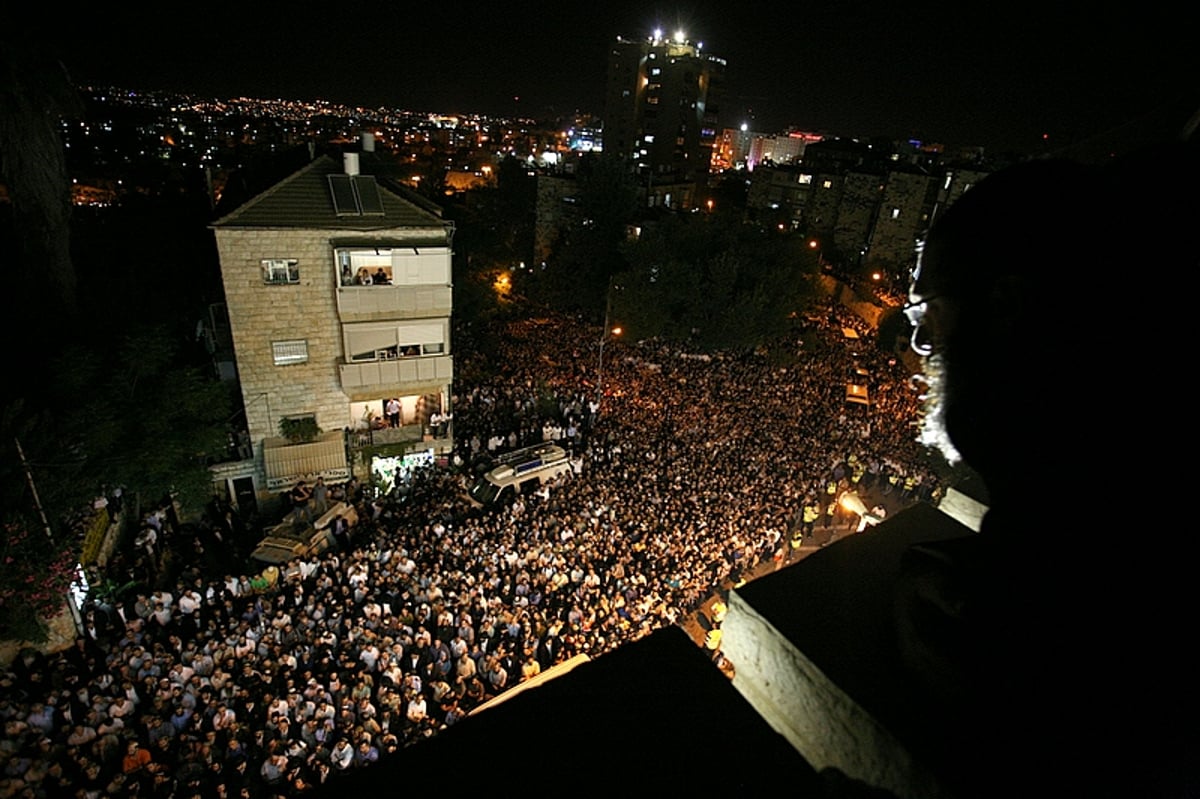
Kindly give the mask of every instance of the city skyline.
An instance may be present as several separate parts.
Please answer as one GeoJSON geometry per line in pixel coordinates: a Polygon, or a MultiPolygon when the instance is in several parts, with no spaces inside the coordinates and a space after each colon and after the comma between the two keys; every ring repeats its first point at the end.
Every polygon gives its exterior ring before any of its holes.
{"type": "Polygon", "coordinates": [[[721,125],[772,132],[791,127],[841,135],[911,138],[957,146],[980,145],[994,151],[1048,149],[1116,131],[1154,113],[1188,92],[1181,25],[1156,12],[1070,19],[1008,6],[986,9],[968,19],[913,7],[814,6],[782,13],[767,4],[617,4],[523,3],[519,13],[452,2],[339,16],[268,7],[205,11],[205,17],[184,20],[83,11],[67,22],[36,29],[33,40],[55,51],[76,83],[232,97],[316,99],[361,106],[546,119],[581,112],[602,115],[607,48],[618,37],[648,36],[656,26],[669,36],[679,29],[729,64],[721,125]]]}

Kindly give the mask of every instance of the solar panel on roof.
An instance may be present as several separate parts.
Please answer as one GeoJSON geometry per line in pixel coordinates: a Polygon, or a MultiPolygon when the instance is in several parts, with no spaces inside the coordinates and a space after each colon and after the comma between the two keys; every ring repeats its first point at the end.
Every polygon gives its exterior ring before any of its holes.
{"type": "Polygon", "coordinates": [[[352,184],[355,189],[359,202],[359,206],[363,215],[382,216],[384,212],[377,184],[373,176],[358,175],[351,178],[352,184]]]}
{"type": "Polygon", "coordinates": [[[361,215],[361,211],[357,202],[354,189],[351,183],[351,177],[344,174],[328,175],[330,188],[336,214],[340,216],[353,215],[361,215]]]}

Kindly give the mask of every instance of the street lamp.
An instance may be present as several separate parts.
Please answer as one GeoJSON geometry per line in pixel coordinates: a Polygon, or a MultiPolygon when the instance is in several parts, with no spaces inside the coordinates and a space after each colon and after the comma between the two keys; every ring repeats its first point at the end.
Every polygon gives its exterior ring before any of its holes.
{"type": "Polygon", "coordinates": [[[600,337],[599,346],[599,354],[597,384],[597,406],[602,402],[603,390],[603,358],[605,341],[610,334],[614,337],[620,336],[623,330],[620,326],[616,326],[609,329],[607,314],[606,315],[605,324],[600,337]]]}
{"type": "Polygon", "coordinates": [[[823,258],[823,254],[820,242],[815,238],[808,240],[808,248],[814,252],[817,258],[818,266],[821,270],[825,270],[827,265],[823,258]]]}
{"type": "MultiPolygon", "coordinates": [[[[597,378],[597,392],[596,405],[598,409],[602,402],[603,390],[603,357],[605,340],[610,335],[610,317],[614,278],[610,274],[606,290],[604,322],[599,342],[599,348],[597,378]]],[[[611,332],[614,336],[620,335],[622,331],[620,327],[614,327],[611,332]]]]}

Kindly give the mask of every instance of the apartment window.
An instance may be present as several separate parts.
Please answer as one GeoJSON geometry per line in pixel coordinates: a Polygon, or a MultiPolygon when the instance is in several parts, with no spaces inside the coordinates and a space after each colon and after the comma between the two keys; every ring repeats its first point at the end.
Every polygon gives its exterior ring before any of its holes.
{"type": "Polygon", "coordinates": [[[413,323],[398,326],[394,324],[365,323],[345,326],[345,347],[349,361],[355,362],[399,359],[445,353],[445,327],[440,323],[427,324],[413,323]]]}
{"type": "Polygon", "coordinates": [[[271,284],[293,284],[299,282],[298,260],[294,259],[265,259],[261,262],[262,267],[264,283],[271,284]]]}
{"type": "Polygon", "coordinates": [[[272,342],[274,364],[278,366],[302,363],[308,362],[307,340],[288,340],[272,342]]]}
{"type": "Polygon", "coordinates": [[[900,208],[896,207],[891,209],[891,219],[898,219],[900,215],[900,208]]]}

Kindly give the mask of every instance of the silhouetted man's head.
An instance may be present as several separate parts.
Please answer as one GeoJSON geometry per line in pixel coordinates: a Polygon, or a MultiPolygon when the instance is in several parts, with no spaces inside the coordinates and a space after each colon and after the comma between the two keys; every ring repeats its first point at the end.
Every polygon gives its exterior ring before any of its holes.
{"type": "Polygon", "coordinates": [[[1187,154],[1170,150],[1170,154],[1116,161],[1103,167],[1053,160],[1031,161],[1001,170],[968,189],[932,226],[912,286],[908,317],[918,325],[912,343],[925,357],[929,387],[923,440],[942,449],[952,461],[960,456],[988,482],[989,492],[1007,495],[1042,484],[1063,458],[1079,458],[1098,449],[1097,416],[1139,414],[1146,385],[1128,376],[1139,371],[1136,362],[1122,363],[1133,340],[1154,336],[1146,327],[1160,316],[1135,288],[1142,281],[1150,288],[1150,270],[1182,266],[1195,202],[1175,202],[1170,185],[1171,169],[1189,175],[1187,154]]]}

